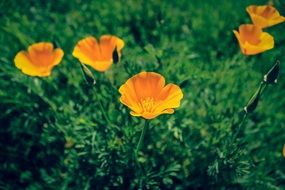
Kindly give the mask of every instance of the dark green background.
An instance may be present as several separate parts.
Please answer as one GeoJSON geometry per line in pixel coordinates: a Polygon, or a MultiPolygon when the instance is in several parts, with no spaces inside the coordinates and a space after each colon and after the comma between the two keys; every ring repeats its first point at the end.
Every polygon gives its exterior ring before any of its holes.
{"type": "MultiPolygon", "coordinates": [[[[0,170],[0,189],[139,189],[244,189],[285,189],[285,161],[281,154],[285,138],[285,85],[284,74],[285,34],[284,23],[265,30],[275,37],[275,48],[260,55],[248,57],[241,54],[232,30],[238,28],[240,24],[251,23],[245,9],[250,4],[266,4],[268,1],[240,0],[191,0],[169,1],[117,1],[111,0],[97,1],[85,0],[32,1],[0,0],[0,170]],[[143,119],[131,117],[127,108],[120,104],[118,89],[127,79],[142,70],[158,72],[165,76],[167,83],[171,82],[181,85],[184,95],[181,106],[171,115],[164,115],[152,120],[139,156],[139,161],[144,170],[138,169],[133,154],[144,123],[143,119]],[[86,85],[78,61],[71,55],[76,42],[89,35],[99,37],[103,34],[112,34],[120,37],[126,42],[121,63],[112,66],[106,73],[99,73],[93,70],[97,83],[95,88],[86,85]],[[65,53],[62,63],[55,67],[50,77],[45,78],[29,77],[20,72],[14,65],[13,59],[17,52],[26,49],[30,44],[42,41],[53,42],[63,49],[65,53]],[[281,60],[281,69],[278,85],[268,85],[255,112],[249,115],[236,138],[234,137],[242,116],[240,112],[257,88],[265,73],[274,63],[276,59],[281,60]],[[113,125],[108,124],[100,111],[96,93],[101,96],[101,101],[113,125]]],[[[285,16],[285,3],[280,0],[273,0],[274,5],[285,16]]]]}

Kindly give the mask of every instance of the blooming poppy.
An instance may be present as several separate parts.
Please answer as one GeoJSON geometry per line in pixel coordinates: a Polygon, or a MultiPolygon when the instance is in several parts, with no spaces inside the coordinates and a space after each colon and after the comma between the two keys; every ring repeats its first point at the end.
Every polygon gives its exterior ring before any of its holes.
{"type": "Polygon", "coordinates": [[[60,63],[64,54],[63,50],[59,48],[54,49],[53,44],[48,42],[41,42],[30,45],[28,48],[28,51],[22,51],[18,52],[14,59],[15,64],[17,68],[18,68],[24,73],[31,76],[37,76],[42,77],[49,76],[54,66],[60,63]]]}
{"type": "Polygon", "coordinates": [[[177,108],[180,106],[180,102],[183,97],[183,94],[179,86],[173,84],[169,84],[165,85],[165,80],[163,76],[157,73],[153,72],[142,72],[135,75],[126,81],[119,89],[121,95],[120,102],[130,108],[131,110],[130,114],[133,116],[140,116],[146,119],[152,119],[162,114],[171,114],[175,112],[173,108],[177,108]]]}
{"type": "Polygon", "coordinates": [[[96,70],[102,72],[107,70],[112,64],[114,60],[113,61],[113,56],[114,50],[117,56],[118,54],[118,59],[120,59],[121,55],[121,51],[124,46],[124,41],[121,39],[115,36],[109,35],[103,35],[102,37],[101,35],[99,42],[97,42],[96,38],[92,37],[92,36],[84,38],[78,42],[73,51],[72,55],[80,60],[80,62],[84,64],[89,65],[95,69],[96,70]]]}
{"type": "Polygon", "coordinates": [[[252,5],[253,6],[248,6],[246,9],[249,14],[251,18],[253,23],[258,26],[262,28],[264,28],[272,26],[285,21],[285,17],[281,16],[279,13],[273,6],[269,5],[260,6],[252,5]]]}
{"type": "Polygon", "coordinates": [[[274,41],[273,37],[269,34],[265,32],[263,32],[261,28],[255,25],[251,24],[244,24],[239,26],[239,31],[234,30],[233,32],[238,40],[242,53],[246,55],[254,55],[265,51],[273,48],[274,46],[274,41]]]}

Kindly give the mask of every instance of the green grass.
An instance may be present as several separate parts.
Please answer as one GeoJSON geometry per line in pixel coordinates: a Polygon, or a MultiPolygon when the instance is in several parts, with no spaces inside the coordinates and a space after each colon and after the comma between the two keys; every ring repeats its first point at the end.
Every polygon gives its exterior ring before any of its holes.
{"type": "MultiPolygon", "coordinates": [[[[250,19],[245,10],[246,6],[253,4],[264,4],[268,1],[249,0],[237,1],[216,0],[146,1],[103,1],[79,0],[39,1],[35,0],[21,1],[1,1],[0,2],[0,133],[0,189],[176,189],[285,189],[285,161],[281,154],[285,138],[285,109],[284,53],[285,49],[284,23],[265,30],[275,37],[275,48],[260,55],[249,57],[242,56],[232,31],[244,23],[250,23],[250,19]],[[162,115],[150,122],[138,159],[143,169],[138,168],[133,156],[144,123],[143,119],[130,116],[128,109],[119,102],[118,88],[130,77],[143,70],[159,72],[167,81],[181,85],[184,95],[181,106],[171,115],[162,115]],[[113,66],[106,73],[99,73],[93,70],[97,82],[96,88],[86,85],[79,63],[71,54],[76,42],[89,35],[99,37],[103,34],[113,34],[123,39],[126,44],[121,62],[113,66]],[[55,67],[50,77],[45,78],[29,77],[20,72],[14,65],[13,59],[18,51],[26,49],[28,45],[41,41],[55,42],[65,53],[62,63],[55,67]],[[267,87],[255,112],[248,115],[236,138],[234,138],[242,117],[241,111],[255,91],[267,70],[273,65],[276,59],[281,61],[281,69],[278,84],[267,87]],[[102,104],[112,124],[107,122],[102,114],[96,93],[101,96],[102,104]]],[[[274,5],[284,16],[285,10],[283,1],[274,0],[274,5]]]]}

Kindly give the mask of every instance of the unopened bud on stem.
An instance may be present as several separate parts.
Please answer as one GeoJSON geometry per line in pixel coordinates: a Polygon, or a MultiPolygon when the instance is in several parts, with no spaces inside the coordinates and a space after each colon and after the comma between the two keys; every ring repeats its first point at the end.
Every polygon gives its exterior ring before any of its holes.
{"type": "Polygon", "coordinates": [[[96,82],[95,78],[93,74],[89,69],[88,67],[83,64],[80,63],[81,67],[83,73],[87,83],[90,84],[95,85],[96,83],[96,82]]]}
{"type": "Polygon", "coordinates": [[[116,46],[112,54],[113,62],[114,64],[115,62],[115,64],[119,62],[119,57],[117,49],[117,48],[116,46]]]}
{"type": "Polygon", "coordinates": [[[248,113],[252,113],[256,108],[258,104],[260,97],[261,93],[260,93],[263,86],[263,84],[262,82],[258,89],[255,93],[251,98],[248,103],[244,108],[245,112],[248,113]]]}
{"type": "Polygon", "coordinates": [[[277,60],[274,66],[270,69],[266,75],[264,75],[264,79],[263,81],[268,84],[272,84],[277,83],[277,79],[279,74],[280,68],[280,61],[277,60]]]}

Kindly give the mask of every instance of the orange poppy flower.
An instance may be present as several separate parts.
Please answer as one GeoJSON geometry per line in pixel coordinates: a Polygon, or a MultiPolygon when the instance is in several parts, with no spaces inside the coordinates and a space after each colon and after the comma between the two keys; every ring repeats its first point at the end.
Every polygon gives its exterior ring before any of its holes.
{"type": "Polygon", "coordinates": [[[80,62],[84,64],[89,65],[95,69],[96,70],[101,72],[105,71],[112,65],[113,61],[113,53],[115,49],[117,52],[118,58],[122,57],[121,56],[121,50],[124,46],[124,41],[119,38],[115,36],[107,35],[103,35],[102,37],[101,35],[99,42],[97,42],[96,38],[95,38],[91,36],[83,39],[78,42],[73,51],[72,55],[80,60],[80,62]]]}
{"type": "Polygon", "coordinates": [[[162,114],[171,114],[175,112],[173,108],[177,108],[180,106],[180,102],[183,97],[183,94],[179,86],[172,84],[167,84],[165,87],[165,81],[164,77],[157,73],[153,72],[142,72],[137,74],[126,81],[119,89],[121,95],[120,102],[130,108],[131,110],[130,114],[133,116],[140,116],[146,119],[152,119],[162,114]]]}
{"type": "Polygon", "coordinates": [[[283,147],[283,152],[282,152],[284,159],[285,157],[285,143],[283,147]]]}
{"type": "Polygon", "coordinates": [[[238,40],[242,53],[246,55],[254,55],[268,50],[273,48],[274,46],[274,41],[273,37],[269,34],[265,32],[263,32],[261,28],[252,24],[244,24],[239,27],[239,31],[234,30],[233,32],[238,40]]]}
{"type": "Polygon", "coordinates": [[[279,13],[273,6],[269,5],[260,6],[252,5],[253,6],[248,6],[246,9],[249,14],[251,18],[253,23],[258,26],[262,28],[264,28],[272,26],[285,21],[285,17],[281,16],[279,13]]]}
{"type": "Polygon", "coordinates": [[[59,48],[54,49],[52,43],[46,42],[42,42],[38,43],[35,43],[28,47],[28,51],[21,51],[15,56],[14,61],[17,68],[18,68],[24,73],[31,76],[37,76],[42,77],[49,76],[54,66],[60,63],[64,54],[63,50],[59,48]]]}

